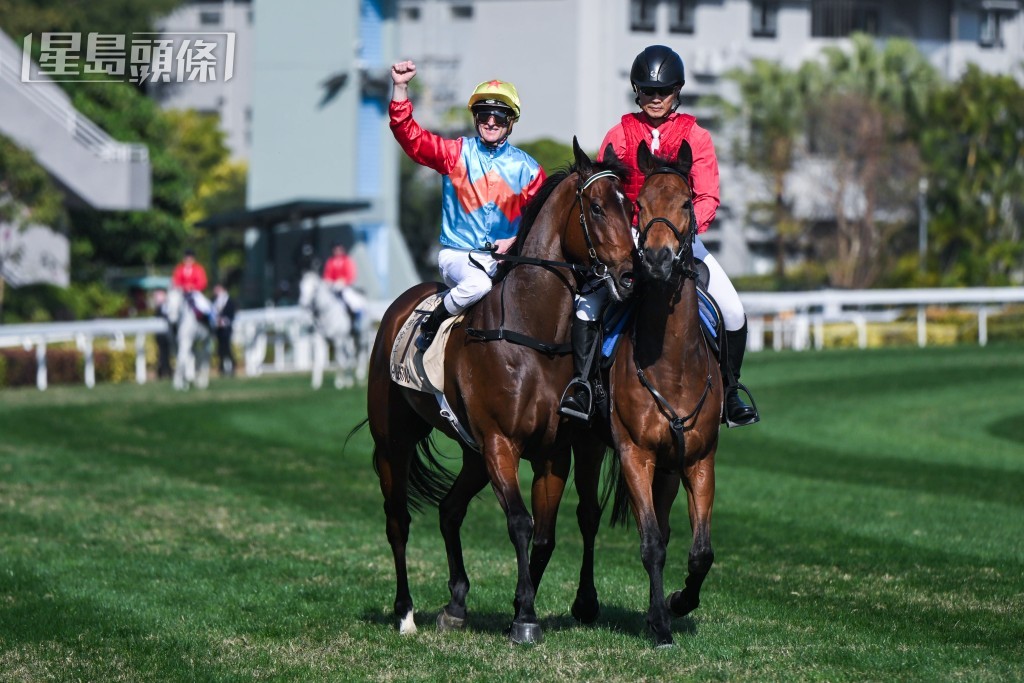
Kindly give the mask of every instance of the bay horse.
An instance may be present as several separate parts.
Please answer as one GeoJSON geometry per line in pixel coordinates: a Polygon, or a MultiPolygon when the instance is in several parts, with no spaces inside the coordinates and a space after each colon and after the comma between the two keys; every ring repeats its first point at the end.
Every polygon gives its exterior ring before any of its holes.
{"type": "Polygon", "coordinates": [[[395,339],[406,319],[424,299],[443,290],[439,283],[425,283],[409,289],[395,300],[383,316],[370,359],[367,415],[374,443],[374,462],[384,500],[387,535],[394,557],[396,584],[394,611],[401,633],[416,631],[406,563],[411,505],[438,504],[448,560],[450,600],[437,619],[439,628],[461,628],[465,623],[469,581],[463,564],[460,531],[470,500],[490,482],[504,512],[517,563],[514,617],[508,634],[513,643],[535,643],[543,639],[535,611],[536,584],[553,547],[554,518],[570,469],[569,433],[557,411],[561,393],[573,373],[567,345],[575,292],[584,278],[601,276],[615,301],[632,294],[635,251],[631,231],[633,210],[621,187],[626,170],[613,158],[604,164],[592,162],[573,138],[574,166],[550,176],[524,211],[518,238],[507,259],[512,264],[483,299],[466,311],[465,319],[454,327],[445,345],[444,394],[458,420],[480,451],[462,441],[462,468],[455,480],[432,456],[428,439],[434,428],[459,441],[451,422],[441,416],[435,396],[401,387],[390,378],[390,358],[395,339]],[[521,457],[531,462],[534,475],[531,499],[535,515],[547,522],[536,528],[521,494],[518,472],[521,457]]]}
{"type": "Polygon", "coordinates": [[[647,621],[657,646],[672,645],[671,616],[685,616],[699,605],[700,588],[714,560],[709,529],[715,489],[715,456],[718,445],[724,394],[720,366],[701,329],[698,312],[697,271],[692,249],[696,227],[689,176],[693,153],[685,141],[674,163],[653,156],[644,141],[638,148],[638,167],[646,177],[637,199],[639,235],[640,287],[632,332],[622,340],[610,370],[610,428],[620,474],[612,516],[613,523],[626,521],[626,494],[641,540],[641,558],[650,580],[650,601],[647,621]],[[663,582],[670,528],[670,513],[681,483],[686,489],[692,537],[685,587],[665,600],[663,582]]]}

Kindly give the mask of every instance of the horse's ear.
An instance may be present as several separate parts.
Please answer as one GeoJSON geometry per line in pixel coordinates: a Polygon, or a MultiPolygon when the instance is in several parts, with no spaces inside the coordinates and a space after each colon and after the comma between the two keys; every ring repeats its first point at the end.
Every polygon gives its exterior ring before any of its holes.
{"type": "Polygon", "coordinates": [[[575,161],[575,165],[578,171],[584,175],[588,175],[592,173],[593,168],[593,164],[591,160],[581,148],[578,143],[577,137],[573,136],[573,150],[575,161]]]}
{"type": "Polygon", "coordinates": [[[642,175],[646,176],[651,174],[655,169],[655,165],[653,156],[646,142],[643,140],[638,144],[637,156],[638,168],[642,175]]]}
{"type": "Polygon", "coordinates": [[[608,143],[600,159],[602,162],[617,164],[621,163],[612,143],[608,143]]]}
{"type": "Polygon", "coordinates": [[[692,149],[687,141],[684,140],[681,145],[677,157],[676,164],[676,168],[688,176],[692,167],[693,163],[692,149]]]}

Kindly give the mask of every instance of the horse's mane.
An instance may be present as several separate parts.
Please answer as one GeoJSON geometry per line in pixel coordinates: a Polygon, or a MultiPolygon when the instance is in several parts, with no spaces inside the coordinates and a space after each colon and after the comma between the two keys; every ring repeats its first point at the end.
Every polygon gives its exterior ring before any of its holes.
{"type": "MultiPolygon", "coordinates": [[[[520,256],[524,242],[544,205],[557,186],[570,175],[579,171],[577,163],[556,171],[546,179],[539,190],[525,205],[522,214],[522,219],[516,241],[509,253],[520,256]]],[[[613,154],[604,161],[593,161],[593,173],[612,171],[620,181],[625,182],[629,169],[613,154]]]]}

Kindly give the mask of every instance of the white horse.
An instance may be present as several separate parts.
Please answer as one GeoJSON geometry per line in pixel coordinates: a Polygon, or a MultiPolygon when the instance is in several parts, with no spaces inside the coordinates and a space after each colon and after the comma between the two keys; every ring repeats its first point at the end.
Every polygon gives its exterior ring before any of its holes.
{"type": "Polygon", "coordinates": [[[208,327],[199,322],[193,309],[186,299],[184,292],[176,287],[169,290],[166,304],[167,318],[171,327],[172,337],[176,342],[176,361],[173,378],[174,389],[185,390],[194,385],[197,389],[204,389],[209,385],[211,354],[211,334],[208,327]]]}
{"type": "Polygon", "coordinates": [[[334,349],[335,387],[340,389],[350,387],[357,383],[365,383],[367,372],[369,324],[365,297],[350,287],[346,292],[347,305],[339,300],[331,286],[324,282],[315,271],[306,271],[301,278],[299,305],[310,311],[313,318],[315,331],[313,349],[312,387],[318,390],[322,384],[324,371],[328,363],[328,343],[334,349]],[[349,306],[362,313],[354,318],[349,311],[349,306]]]}

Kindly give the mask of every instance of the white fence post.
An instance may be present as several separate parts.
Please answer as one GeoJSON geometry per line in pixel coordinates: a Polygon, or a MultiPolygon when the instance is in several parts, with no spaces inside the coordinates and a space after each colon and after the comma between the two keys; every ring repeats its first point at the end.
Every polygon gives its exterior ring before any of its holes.
{"type": "Polygon", "coordinates": [[[147,373],[145,347],[145,335],[138,332],[135,336],[135,343],[136,357],[135,361],[136,379],[137,384],[141,385],[145,383],[147,373]]]}
{"type": "Polygon", "coordinates": [[[922,348],[926,346],[927,340],[927,332],[926,327],[927,323],[926,308],[922,305],[917,306],[917,338],[918,346],[922,348]]]}
{"type": "Polygon", "coordinates": [[[44,338],[38,342],[36,349],[37,372],[36,377],[37,388],[42,391],[47,389],[48,384],[47,377],[46,354],[46,342],[44,338]]]}
{"type": "Polygon", "coordinates": [[[95,387],[95,370],[93,337],[83,334],[78,335],[77,346],[82,351],[84,359],[84,380],[86,387],[91,388],[95,387]]]}

